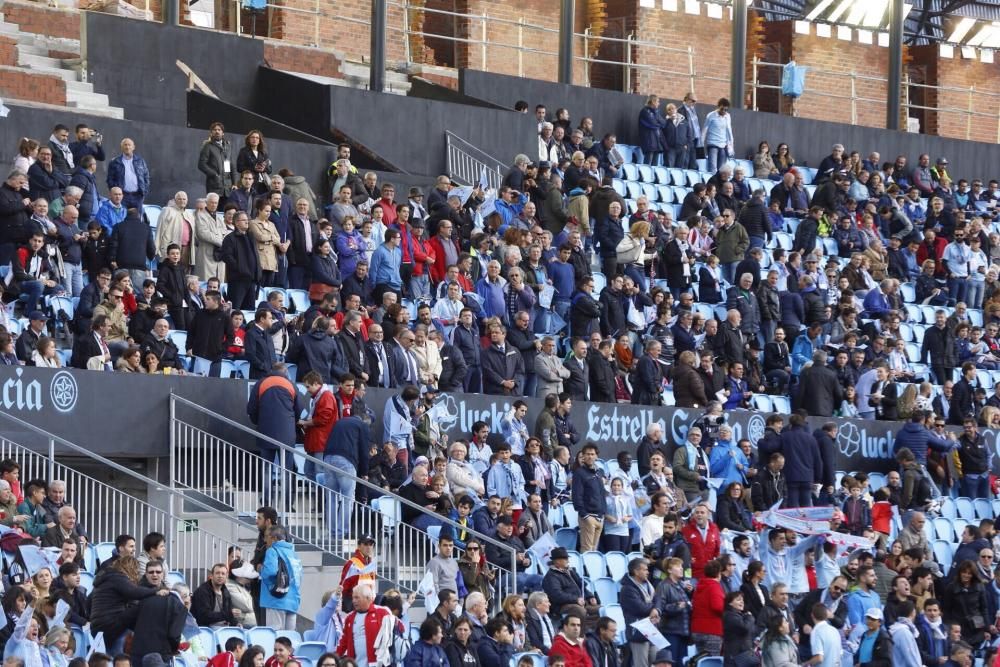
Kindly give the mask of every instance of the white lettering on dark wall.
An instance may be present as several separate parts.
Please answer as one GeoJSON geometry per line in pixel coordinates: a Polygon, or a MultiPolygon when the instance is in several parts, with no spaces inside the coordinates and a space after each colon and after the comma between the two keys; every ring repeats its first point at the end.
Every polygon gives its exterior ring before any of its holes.
{"type": "Polygon", "coordinates": [[[655,418],[652,410],[641,410],[636,414],[620,414],[617,406],[609,411],[597,405],[591,405],[587,414],[587,428],[586,439],[598,442],[614,441],[638,444],[645,435],[647,427],[653,423],[659,423],[661,427],[665,426],[663,420],[655,418]]]}
{"type": "Polygon", "coordinates": [[[17,368],[15,372],[16,377],[7,379],[3,384],[2,390],[0,390],[0,400],[6,410],[28,410],[37,411],[42,409],[42,389],[40,383],[36,380],[26,382],[22,380],[23,369],[17,368]]]}

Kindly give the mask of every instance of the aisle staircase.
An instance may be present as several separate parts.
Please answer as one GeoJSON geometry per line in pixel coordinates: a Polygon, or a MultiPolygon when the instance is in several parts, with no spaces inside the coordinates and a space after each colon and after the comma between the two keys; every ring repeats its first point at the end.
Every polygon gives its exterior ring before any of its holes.
{"type": "MultiPolygon", "coordinates": [[[[86,73],[80,56],[81,52],[80,40],[37,32],[32,30],[45,30],[44,22],[32,23],[33,29],[23,28],[0,14],[0,39],[13,40],[15,47],[14,57],[0,63],[0,69],[13,68],[65,81],[65,106],[87,114],[119,119],[124,119],[124,109],[111,106],[107,95],[94,90],[93,85],[86,81],[86,73]]],[[[14,90],[8,90],[3,93],[4,99],[34,102],[30,94],[26,95],[14,90]]],[[[7,1],[0,9],[12,2],[7,1]]],[[[66,7],[63,11],[74,11],[66,7]]]]}

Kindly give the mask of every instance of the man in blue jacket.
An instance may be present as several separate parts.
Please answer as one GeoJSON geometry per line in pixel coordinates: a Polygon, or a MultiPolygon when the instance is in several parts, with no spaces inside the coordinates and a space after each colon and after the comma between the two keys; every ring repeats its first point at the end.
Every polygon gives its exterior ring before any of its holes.
{"type": "Polygon", "coordinates": [[[122,154],[110,161],[107,168],[107,185],[109,190],[114,187],[121,188],[124,195],[123,204],[126,209],[135,208],[141,212],[143,206],[144,198],[149,191],[150,183],[150,171],[145,161],[139,154],[135,153],[135,144],[133,140],[127,137],[122,140],[120,145],[122,154]]]}
{"type": "MultiPolygon", "coordinates": [[[[277,466],[280,476],[287,467],[287,452],[271,441],[275,440],[291,448],[295,446],[297,418],[306,408],[295,386],[287,376],[284,364],[275,364],[270,375],[263,378],[252,388],[247,408],[248,417],[257,427],[258,432],[270,440],[259,439],[260,456],[268,462],[263,472],[266,478],[264,486],[264,504],[269,506],[273,488],[272,471],[277,455],[281,454],[277,466]]],[[[282,482],[285,489],[291,488],[287,485],[289,479],[282,482]]],[[[286,502],[291,503],[290,497],[286,502]]]]}
{"type": "Polygon", "coordinates": [[[514,655],[513,640],[513,635],[507,621],[503,615],[498,615],[489,621],[485,627],[486,635],[477,645],[477,650],[479,661],[481,667],[509,667],[514,655]]]}
{"type": "Polygon", "coordinates": [[[786,459],[784,471],[787,479],[788,496],[785,503],[785,507],[811,507],[813,503],[812,498],[812,484],[821,482],[823,469],[821,455],[816,440],[808,430],[806,417],[798,412],[789,417],[789,427],[780,434],[781,450],[786,459]]]}
{"type": "Polygon", "coordinates": [[[419,640],[412,645],[403,662],[403,667],[447,667],[448,659],[441,645],[444,636],[444,632],[440,622],[433,618],[426,618],[419,628],[419,640]]]}
{"type": "Polygon", "coordinates": [[[331,534],[337,539],[347,536],[351,519],[356,489],[356,478],[367,475],[369,467],[369,452],[370,430],[359,416],[346,416],[337,420],[329,434],[323,456],[323,461],[348,474],[332,474],[330,470],[326,470],[325,485],[333,494],[327,508],[331,534]]]}
{"type": "Polygon", "coordinates": [[[580,552],[596,550],[602,530],[604,518],[606,514],[606,496],[603,483],[603,475],[595,466],[599,453],[596,445],[589,443],[582,448],[583,465],[573,474],[571,495],[573,505],[579,513],[580,531],[580,552]]]}

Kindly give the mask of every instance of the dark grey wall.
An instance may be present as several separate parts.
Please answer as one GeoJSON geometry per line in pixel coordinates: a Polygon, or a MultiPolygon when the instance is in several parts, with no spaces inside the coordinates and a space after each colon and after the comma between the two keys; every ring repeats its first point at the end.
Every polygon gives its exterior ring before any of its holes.
{"type": "MultiPolygon", "coordinates": [[[[46,143],[54,125],[60,123],[70,127],[79,122],[84,122],[103,133],[108,161],[118,155],[120,140],[128,135],[136,142],[138,151],[148,163],[151,171],[152,191],[146,202],[162,206],[177,190],[185,190],[191,198],[204,196],[204,177],[196,168],[202,142],[208,137],[205,129],[189,129],[181,125],[164,125],[147,122],[125,121],[89,116],[72,109],[61,111],[22,107],[6,102],[12,112],[0,125],[0,163],[8,165],[12,162],[19,139],[26,136],[46,143]]],[[[324,171],[332,157],[330,146],[268,139],[268,148],[275,171],[286,166],[297,174],[307,177],[318,194],[324,171]]],[[[252,126],[227,126],[227,132],[233,144],[242,145],[244,135],[252,126]]],[[[104,163],[99,163],[97,181],[102,194],[106,194],[106,173],[104,163]]]]}
{"type": "Polygon", "coordinates": [[[84,12],[82,46],[90,81],[97,91],[108,94],[111,105],[127,109],[126,116],[131,119],[181,125],[185,124],[187,78],[175,64],[178,59],[188,65],[220,98],[248,108],[252,100],[257,66],[263,62],[263,41],[229,34],[188,27],[169,26],[156,22],[138,21],[96,12],[84,12]]]}
{"type": "Polygon", "coordinates": [[[322,86],[283,72],[261,68],[255,111],[314,135],[324,137],[340,133],[384,158],[401,170],[414,174],[432,175],[443,173],[446,165],[445,130],[449,130],[487,153],[507,163],[517,152],[535,153],[536,127],[530,118],[508,111],[331,86],[322,86]],[[318,98],[318,90],[326,88],[326,104],[318,98]],[[295,99],[296,104],[287,104],[288,99],[295,99]]]}
{"type": "MultiPolygon", "coordinates": [[[[1000,145],[990,144],[790,117],[769,113],[734,110],[733,120],[737,157],[744,157],[755,149],[760,140],[767,140],[774,149],[779,142],[788,142],[794,157],[816,167],[834,143],[843,143],[848,150],[859,150],[864,157],[873,150],[878,151],[884,160],[893,160],[896,155],[906,155],[912,165],[920,153],[929,153],[932,157],[944,156],[949,159],[953,176],[991,178],[1000,175],[1000,145]]],[[[545,104],[551,115],[559,107],[569,108],[574,124],[583,116],[592,116],[596,133],[615,132],[621,143],[637,144],[637,118],[646,98],[642,96],[470,70],[459,70],[459,88],[464,94],[492,102],[512,109],[516,101],[525,99],[533,110],[537,103],[545,104]]],[[[700,105],[703,114],[713,107],[700,105]]],[[[668,91],[682,96],[683,91],[668,91]]]]}

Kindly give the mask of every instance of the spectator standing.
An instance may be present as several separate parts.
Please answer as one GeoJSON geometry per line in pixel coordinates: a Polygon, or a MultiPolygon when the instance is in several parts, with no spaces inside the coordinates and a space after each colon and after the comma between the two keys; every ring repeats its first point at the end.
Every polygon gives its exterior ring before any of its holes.
{"type": "Polygon", "coordinates": [[[274,526],[268,529],[266,540],[267,548],[260,573],[261,585],[261,606],[265,613],[266,624],[279,630],[294,630],[300,602],[300,588],[302,577],[302,567],[291,543],[287,541],[287,533],[283,527],[274,526]]]}
{"type": "Polygon", "coordinates": [[[597,468],[598,449],[596,445],[587,443],[581,451],[583,464],[574,472],[572,482],[572,501],[579,514],[580,526],[580,541],[581,551],[589,551],[597,549],[602,530],[604,517],[607,513],[606,498],[603,486],[603,475],[597,468]]]}
{"type": "Polygon", "coordinates": [[[336,649],[336,654],[358,661],[371,667],[388,667],[393,664],[392,651],[395,633],[396,620],[389,608],[374,604],[375,592],[370,584],[364,583],[354,587],[352,594],[352,603],[354,610],[347,615],[343,623],[343,631],[336,649]]]}
{"type": "Polygon", "coordinates": [[[725,98],[719,98],[716,109],[706,115],[704,125],[701,132],[701,140],[705,148],[706,160],[706,169],[713,174],[725,164],[729,157],[734,154],[734,141],[731,118],[728,112],[731,103],[725,98]]]}
{"type": "Polygon", "coordinates": [[[678,111],[686,120],[688,141],[685,162],[677,165],[692,170],[699,170],[699,165],[696,159],[705,153],[702,130],[702,124],[699,119],[698,113],[696,108],[697,100],[693,91],[684,95],[682,104],[678,111]]]}
{"type": "Polygon", "coordinates": [[[146,162],[135,150],[136,146],[132,139],[126,137],[120,142],[121,154],[110,161],[107,168],[107,185],[109,190],[114,187],[120,188],[123,193],[123,205],[127,209],[135,208],[141,215],[145,196],[150,192],[150,172],[146,162]]]}
{"type": "MultiPolygon", "coordinates": [[[[304,407],[295,385],[287,378],[285,364],[275,364],[268,375],[259,377],[260,381],[253,387],[248,404],[247,411],[250,419],[257,427],[258,432],[270,439],[278,441],[290,448],[294,447],[296,439],[296,426],[298,415],[303,411],[304,407]]],[[[287,453],[274,443],[262,439],[257,441],[262,456],[269,465],[265,466],[265,476],[269,478],[277,456],[277,469],[286,493],[290,496],[290,491],[286,485],[288,481],[282,473],[287,469],[287,453]]],[[[264,495],[265,505],[269,502],[273,491],[272,480],[268,479],[265,483],[264,495]]],[[[287,497],[285,502],[292,503],[291,497],[287,497]]]]}
{"type": "Polygon", "coordinates": [[[785,473],[787,481],[788,495],[786,503],[787,507],[811,507],[813,503],[812,496],[812,484],[822,482],[822,461],[817,442],[808,429],[805,417],[796,412],[789,419],[789,427],[780,434],[781,450],[785,457],[785,473]]]}
{"type": "Polygon", "coordinates": [[[209,137],[203,142],[199,156],[198,168],[205,176],[205,192],[213,192],[220,196],[220,205],[224,206],[230,192],[238,183],[236,163],[233,158],[232,146],[226,137],[224,127],[221,122],[213,122],[209,127],[209,137]]]}
{"type": "Polygon", "coordinates": [[[356,478],[365,476],[369,468],[369,447],[370,430],[360,417],[351,415],[337,420],[330,432],[323,455],[323,460],[346,475],[332,474],[329,470],[325,476],[325,486],[332,492],[327,507],[330,523],[330,532],[334,539],[345,539],[349,533],[356,492],[356,478]]]}
{"type": "Polygon", "coordinates": [[[659,97],[654,94],[648,96],[645,105],[639,114],[638,122],[639,128],[640,145],[647,165],[655,165],[659,164],[660,157],[665,148],[663,130],[666,124],[666,120],[659,111],[659,97]]]}
{"type": "Polygon", "coordinates": [[[722,621],[725,607],[725,594],[721,584],[721,564],[717,561],[713,560],[703,565],[704,569],[697,578],[698,582],[691,603],[691,637],[695,644],[698,652],[714,656],[721,655],[723,635],[723,625],[722,621]]]}
{"type": "Polygon", "coordinates": [[[629,562],[627,575],[622,578],[619,597],[627,628],[626,635],[632,658],[631,667],[649,667],[656,662],[657,649],[639,632],[631,627],[633,623],[647,618],[656,626],[660,620],[660,615],[654,600],[655,589],[649,579],[649,564],[644,558],[635,558],[629,562]]]}

